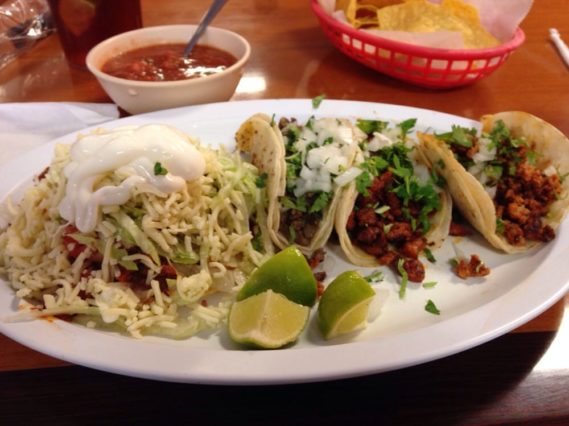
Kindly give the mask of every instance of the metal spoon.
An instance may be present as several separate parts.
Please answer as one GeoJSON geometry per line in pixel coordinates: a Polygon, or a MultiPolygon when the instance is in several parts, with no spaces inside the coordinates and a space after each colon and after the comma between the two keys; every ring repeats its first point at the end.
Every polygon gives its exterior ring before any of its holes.
{"type": "Polygon", "coordinates": [[[195,32],[190,40],[186,46],[183,53],[183,58],[188,58],[188,57],[202,35],[205,30],[211,22],[223,7],[228,0],[214,0],[212,4],[208,10],[204,15],[201,20],[195,32]]]}

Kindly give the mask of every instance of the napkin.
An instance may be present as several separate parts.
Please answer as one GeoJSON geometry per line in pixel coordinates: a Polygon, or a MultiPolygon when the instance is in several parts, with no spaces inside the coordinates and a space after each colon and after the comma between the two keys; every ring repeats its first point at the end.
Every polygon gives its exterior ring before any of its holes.
{"type": "Polygon", "coordinates": [[[0,104],[0,166],[21,154],[55,138],[95,125],[119,118],[119,113],[115,104],[77,103],[45,102],[47,103],[8,103],[0,104]]]}

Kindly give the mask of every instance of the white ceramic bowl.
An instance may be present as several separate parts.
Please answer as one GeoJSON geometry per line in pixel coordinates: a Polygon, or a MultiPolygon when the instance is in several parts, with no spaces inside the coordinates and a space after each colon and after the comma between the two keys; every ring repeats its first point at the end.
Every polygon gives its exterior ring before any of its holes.
{"type": "Polygon", "coordinates": [[[210,26],[200,39],[199,43],[219,48],[233,54],[238,60],[234,65],[219,73],[194,79],[159,82],[137,81],[114,77],[101,71],[102,67],[107,60],[121,53],[138,48],[161,43],[187,43],[197,27],[196,25],[170,25],[142,28],[120,34],[103,41],[90,50],[86,58],[87,67],[97,78],[99,82],[112,100],[130,114],[135,114],[176,107],[230,100],[240,80],[244,66],[250,55],[250,45],[243,37],[230,31],[210,26]]]}

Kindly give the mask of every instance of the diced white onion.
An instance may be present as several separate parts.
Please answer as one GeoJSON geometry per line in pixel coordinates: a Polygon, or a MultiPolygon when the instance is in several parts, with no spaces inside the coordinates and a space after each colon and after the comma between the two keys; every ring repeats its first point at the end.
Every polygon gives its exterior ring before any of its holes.
{"type": "Polygon", "coordinates": [[[429,183],[430,179],[430,174],[428,169],[425,165],[418,163],[414,163],[416,164],[413,164],[415,176],[416,176],[418,181],[421,185],[425,185],[429,183]]]}
{"type": "MultiPolygon", "coordinates": [[[[354,143],[356,136],[353,125],[349,121],[332,118],[325,118],[312,121],[312,130],[305,127],[301,130],[300,139],[295,143],[295,148],[305,154],[305,163],[302,168],[294,190],[295,197],[299,197],[308,192],[322,191],[329,192],[333,189],[333,176],[339,174],[348,167],[348,163],[353,155],[355,147],[354,143]],[[306,148],[311,142],[319,145],[306,152],[306,148]]],[[[357,175],[348,175],[339,181],[346,180],[344,184],[355,178],[357,175]]],[[[336,184],[341,184],[335,181],[336,184]]]]}
{"type": "Polygon", "coordinates": [[[497,188],[497,186],[484,186],[484,189],[490,197],[492,199],[494,199],[496,194],[497,188]]]}
{"type": "Polygon", "coordinates": [[[479,147],[479,151],[473,155],[472,160],[477,164],[479,163],[491,161],[495,159],[497,151],[495,146],[491,148],[491,140],[487,138],[481,137],[478,141],[479,147]]]}
{"type": "Polygon", "coordinates": [[[374,132],[373,137],[369,142],[367,146],[367,150],[374,152],[379,150],[390,146],[395,143],[387,136],[383,134],[378,132],[374,132]]]}
{"type": "Polygon", "coordinates": [[[343,173],[335,178],[334,180],[337,185],[341,187],[349,183],[359,176],[359,175],[364,171],[357,167],[351,167],[343,173]]]}
{"type": "Polygon", "coordinates": [[[542,172],[547,176],[552,176],[558,174],[558,172],[554,165],[550,165],[542,172]]]}

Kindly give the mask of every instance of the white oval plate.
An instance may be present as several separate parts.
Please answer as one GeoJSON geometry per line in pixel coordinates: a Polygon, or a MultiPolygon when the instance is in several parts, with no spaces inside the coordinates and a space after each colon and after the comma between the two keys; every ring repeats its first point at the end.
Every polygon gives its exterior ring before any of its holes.
{"type": "MultiPolygon", "coordinates": [[[[569,288],[569,225],[567,221],[560,227],[556,239],[539,250],[522,255],[506,255],[495,252],[480,238],[451,238],[434,254],[438,262],[427,265],[426,281],[438,281],[434,289],[426,289],[410,283],[404,301],[398,298],[398,278],[384,268],[386,279],[376,287],[384,302],[380,316],[357,336],[326,342],[319,335],[313,315],[307,329],[297,344],[287,349],[267,351],[239,349],[230,342],[224,331],[180,341],[150,337],[139,340],[124,336],[85,328],[59,320],[51,322],[40,320],[16,323],[5,322],[17,309],[13,291],[3,282],[0,289],[0,332],[33,349],[66,361],[102,370],[140,377],[172,381],[217,384],[272,384],[328,380],[382,372],[434,360],[473,347],[505,333],[537,316],[563,296],[569,288]],[[460,280],[451,272],[448,260],[455,256],[452,241],[466,254],[478,253],[492,271],[486,279],[460,280]],[[439,316],[426,312],[423,307],[430,298],[442,312],[439,316]]],[[[314,111],[310,99],[299,100],[269,100],[220,103],[157,112],[114,121],[99,127],[111,128],[126,124],[163,123],[175,126],[201,139],[202,143],[234,145],[233,136],[242,121],[256,112],[307,119],[310,115],[401,120],[417,117],[419,129],[449,130],[451,125],[478,126],[476,121],[423,109],[372,103],[326,100],[314,111]]],[[[25,185],[49,163],[55,143],[72,143],[76,137],[72,134],[51,142],[15,160],[3,169],[0,184],[0,199],[25,185]]],[[[344,269],[359,269],[345,262],[337,245],[329,244],[325,267],[330,279],[344,269]]]]}

